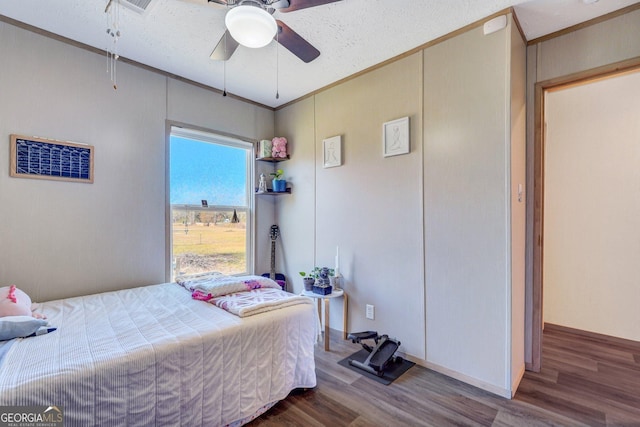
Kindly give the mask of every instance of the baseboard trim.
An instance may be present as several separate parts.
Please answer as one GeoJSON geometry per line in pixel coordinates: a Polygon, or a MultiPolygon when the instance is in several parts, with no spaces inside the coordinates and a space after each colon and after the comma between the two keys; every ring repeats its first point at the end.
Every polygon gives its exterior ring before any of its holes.
{"type": "Polygon", "coordinates": [[[501,387],[491,384],[470,376],[461,373],[428,361],[424,366],[435,371],[483,390],[508,399],[512,398],[511,392],[501,387]]]}
{"type": "MultiPolygon", "coordinates": [[[[398,355],[421,366],[460,381],[504,398],[511,399],[515,393],[515,389],[514,387],[513,392],[478,379],[461,373],[442,366],[398,351],[398,355]]],[[[525,370],[523,365],[517,380],[517,384],[518,386],[524,374],[525,370]]]]}
{"type": "Polygon", "coordinates": [[[610,344],[637,347],[640,351],[640,341],[636,341],[628,339],[597,333],[554,324],[544,322],[544,331],[550,331],[565,332],[600,341],[606,342],[610,344]]]}

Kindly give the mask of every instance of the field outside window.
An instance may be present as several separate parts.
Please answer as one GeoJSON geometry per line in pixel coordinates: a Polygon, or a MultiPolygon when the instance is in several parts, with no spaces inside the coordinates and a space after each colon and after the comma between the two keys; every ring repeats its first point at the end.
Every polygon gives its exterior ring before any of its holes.
{"type": "Polygon", "coordinates": [[[171,260],[173,277],[209,272],[220,272],[226,274],[241,274],[250,272],[251,212],[248,185],[250,181],[253,150],[252,144],[227,139],[210,134],[172,129],[170,145],[171,260]]]}

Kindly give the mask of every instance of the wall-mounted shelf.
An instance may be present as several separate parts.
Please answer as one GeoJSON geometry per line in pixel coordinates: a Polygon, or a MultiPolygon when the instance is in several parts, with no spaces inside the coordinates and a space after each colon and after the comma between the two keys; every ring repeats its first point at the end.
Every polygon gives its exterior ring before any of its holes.
{"type": "MultiPolygon", "coordinates": [[[[256,187],[255,195],[275,196],[287,194],[291,194],[291,188],[286,188],[286,191],[282,192],[275,192],[271,189],[269,189],[265,192],[258,192],[256,187]]],[[[288,156],[284,158],[266,157],[256,158],[256,161],[259,161],[273,163],[277,163],[291,159],[289,155],[286,155],[288,156]]],[[[275,170],[275,165],[274,168],[275,170]]]]}
{"type": "Polygon", "coordinates": [[[275,196],[287,194],[291,194],[291,188],[287,188],[286,191],[282,192],[275,192],[270,189],[266,192],[258,192],[256,191],[255,195],[264,195],[275,196]]]}
{"type": "Polygon", "coordinates": [[[290,159],[289,155],[285,158],[263,157],[261,158],[256,158],[257,161],[261,161],[275,163],[285,161],[290,159]]]}

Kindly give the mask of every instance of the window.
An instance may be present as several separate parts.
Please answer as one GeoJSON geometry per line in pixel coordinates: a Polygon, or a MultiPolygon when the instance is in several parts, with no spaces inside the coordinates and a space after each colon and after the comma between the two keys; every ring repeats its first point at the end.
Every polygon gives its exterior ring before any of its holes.
{"type": "Polygon", "coordinates": [[[246,274],[252,270],[252,202],[250,185],[253,181],[253,147],[251,143],[203,132],[172,127],[170,136],[169,171],[169,189],[171,244],[172,277],[215,271],[227,274],[246,274]]]}

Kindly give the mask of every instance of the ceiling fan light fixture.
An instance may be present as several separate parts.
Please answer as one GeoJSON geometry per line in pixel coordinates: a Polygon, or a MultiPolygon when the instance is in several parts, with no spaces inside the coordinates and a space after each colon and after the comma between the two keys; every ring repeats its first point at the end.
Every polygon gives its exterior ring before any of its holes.
{"type": "Polygon", "coordinates": [[[225,17],[225,24],[232,37],[239,43],[244,46],[252,48],[260,48],[265,46],[271,42],[277,31],[277,25],[275,19],[265,10],[257,4],[251,1],[246,1],[228,11],[225,17]]]}

